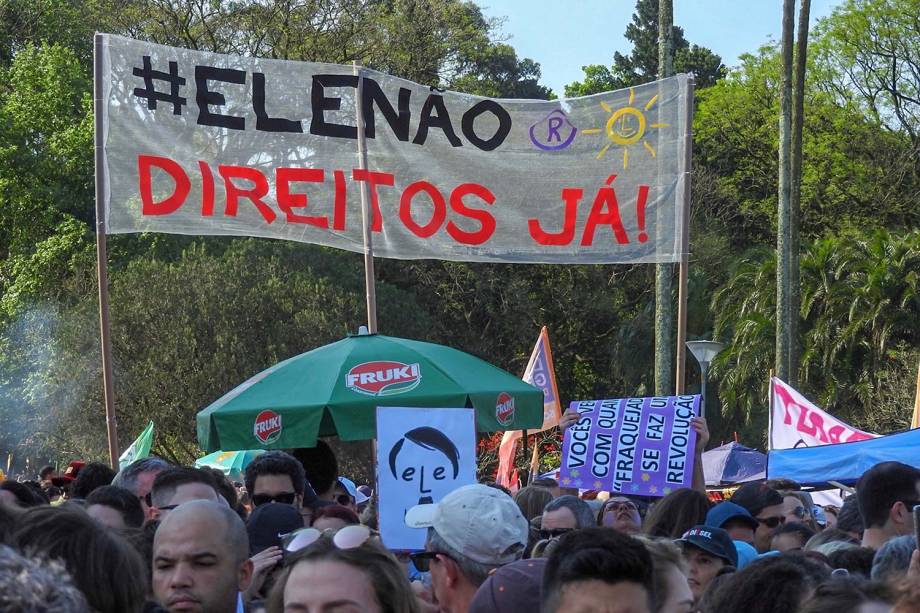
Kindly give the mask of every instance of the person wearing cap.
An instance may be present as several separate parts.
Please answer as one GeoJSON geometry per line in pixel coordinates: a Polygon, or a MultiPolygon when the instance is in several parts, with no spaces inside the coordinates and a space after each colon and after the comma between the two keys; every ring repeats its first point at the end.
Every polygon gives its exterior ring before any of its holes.
{"type": "Polygon", "coordinates": [[[484,485],[474,484],[459,488],[448,494],[439,503],[416,505],[407,512],[405,520],[409,527],[428,529],[425,551],[411,555],[411,559],[418,570],[431,573],[432,593],[442,613],[467,613],[477,590],[494,570],[521,558],[528,542],[528,523],[515,502],[501,491],[484,485]]]}
{"type": "Polygon", "coordinates": [[[340,476],[338,479],[334,488],[334,501],[339,505],[347,508],[357,514],[360,506],[367,502],[368,497],[364,493],[359,491],[357,487],[353,481],[345,477],[340,476]]]}
{"type": "Polygon", "coordinates": [[[760,523],[743,507],[728,500],[714,505],[707,513],[704,525],[724,529],[734,541],[739,541],[753,545],[755,533],[760,523]]]}
{"type": "Polygon", "coordinates": [[[737,567],[738,555],[731,538],[725,530],[701,524],[690,529],[676,542],[682,546],[684,556],[687,561],[689,569],[688,582],[697,604],[710,583],[724,567],[737,567]]]}

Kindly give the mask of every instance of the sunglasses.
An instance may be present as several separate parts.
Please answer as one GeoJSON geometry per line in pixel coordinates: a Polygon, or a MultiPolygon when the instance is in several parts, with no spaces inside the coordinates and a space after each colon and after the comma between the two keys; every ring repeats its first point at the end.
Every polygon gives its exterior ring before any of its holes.
{"type": "MultiPolygon", "coordinates": [[[[348,525],[339,530],[331,537],[331,541],[339,550],[346,550],[358,548],[368,541],[372,534],[371,530],[365,525],[348,525]]],[[[280,535],[283,550],[288,553],[293,553],[301,550],[319,541],[327,533],[311,527],[297,530],[291,533],[280,535]]]]}
{"type": "Polygon", "coordinates": [[[762,518],[755,518],[759,523],[764,525],[771,529],[775,528],[781,524],[785,523],[785,516],[772,516],[774,517],[762,518]]]}
{"type": "Polygon", "coordinates": [[[290,505],[294,503],[297,495],[296,492],[284,492],[272,495],[268,494],[256,494],[251,497],[253,505],[257,507],[266,504],[273,502],[277,502],[290,505]]]}
{"type": "Polygon", "coordinates": [[[639,510],[638,506],[631,502],[615,501],[614,502],[610,502],[605,505],[605,512],[611,511],[615,512],[619,512],[622,508],[632,512],[638,512],[639,510]]]}
{"type": "Polygon", "coordinates": [[[430,572],[430,563],[440,555],[450,558],[451,557],[440,552],[428,551],[423,551],[410,554],[409,557],[416,569],[420,572],[430,572]]]}
{"type": "Polygon", "coordinates": [[[558,528],[556,529],[542,529],[539,531],[539,535],[542,540],[546,540],[550,539],[557,538],[565,534],[574,530],[573,528],[558,528]]]}

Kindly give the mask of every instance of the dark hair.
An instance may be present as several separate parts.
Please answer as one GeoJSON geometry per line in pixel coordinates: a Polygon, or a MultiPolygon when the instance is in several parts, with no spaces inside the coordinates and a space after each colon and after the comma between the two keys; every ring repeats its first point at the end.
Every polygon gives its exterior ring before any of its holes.
{"type": "Polygon", "coordinates": [[[597,580],[610,584],[626,581],[637,583],[645,588],[651,605],[654,582],[652,558],[645,546],[637,540],[613,530],[605,528],[592,527],[567,533],[559,538],[557,544],[550,554],[545,567],[542,591],[543,611],[549,613],[557,611],[560,604],[562,590],[566,584],[589,580],[597,580]]]}
{"type": "Polygon", "coordinates": [[[40,480],[46,480],[48,476],[55,472],[55,467],[51,465],[44,465],[40,470],[38,474],[40,480]]]}
{"type": "Polygon", "coordinates": [[[417,444],[426,449],[441,451],[451,463],[453,470],[453,476],[456,480],[459,473],[459,452],[455,444],[443,433],[435,428],[424,426],[409,431],[394,445],[389,454],[389,464],[392,474],[396,479],[396,459],[404,444],[406,439],[417,444]]]}
{"type": "Polygon", "coordinates": [[[580,529],[594,526],[595,521],[595,517],[590,505],[586,502],[573,495],[564,495],[550,501],[544,508],[543,513],[552,512],[564,508],[568,509],[576,519],[576,527],[580,529]]]}
{"type": "Polygon", "coordinates": [[[153,506],[158,507],[163,505],[165,501],[172,497],[178,487],[185,484],[196,483],[203,484],[212,487],[217,495],[218,491],[211,474],[200,469],[182,466],[170,468],[158,473],[154,479],[151,491],[151,499],[153,506]]]}
{"type": "Polygon", "coordinates": [[[256,457],[246,468],[244,477],[246,490],[252,496],[254,492],[257,478],[262,475],[286,475],[290,477],[296,494],[303,495],[306,481],[304,468],[298,460],[286,452],[278,450],[273,450],[256,457]]]}
{"type": "Polygon", "coordinates": [[[224,473],[216,468],[210,467],[201,467],[200,469],[210,475],[218,492],[227,502],[232,510],[238,511],[238,494],[236,489],[224,473]]]}
{"type": "Polygon", "coordinates": [[[343,506],[335,504],[321,507],[315,511],[312,520],[314,524],[317,520],[323,517],[340,519],[350,525],[360,524],[360,519],[354,511],[343,506]]]}
{"type": "Polygon", "coordinates": [[[128,528],[122,531],[122,535],[126,541],[131,545],[140,556],[144,563],[148,585],[152,585],[153,565],[153,545],[156,531],[159,526],[159,520],[155,520],[145,523],[141,528],[128,528]]]}
{"type": "Polygon", "coordinates": [[[660,499],[649,511],[646,517],[643,528],[644,533],[654,537],[680,538],[686,531],[695,526],[705,524],[707,514],[711,506],[707,496],[695,490],[684,488],[679,488],[660,499]]]}
{"type": "Polygon", "coordinates": [[[839,549],[828,554],[828,561],[831,567],[835,569],[841,568],[846,570],[852,575],[860,576],[867,579],[870,578],[874,558],[876,551],[867,547],[853,547],[851,548],[839,549]]]}
{"type": "Polygon", "coordinates": [[[84,499],[94,490],[100,487],[111,484],[116,474],[108,465],[97,462],[91,462],[82,467],[73,483],[71,493],[73,498],[84,499]]]}
{"type": "Polygon", "coordinates": [[[764,509],[771,506],[782,505],[784,500],[780,493],[762,483],[748,483],[741,486],[731,497],[730,501],[743,507],[748,510],[751,515],[755,517],[764,509]]]}
{"type": "Polygon", "coordinates": [[[358,547],[350,549],[340,549],[334,545],[331,538],[323,536],[314,543],[286,559],[284,563],[284,568],[273,587],[266,602],[266,612],[271,613],[282,613],[284,609],[284,591],[291,572],[301,562],[326,561],[338,562],[354,568],[364,573],[372,586],[382,613],[419,613],[419,606],[402,564],[387,550],[380,544],[372,539],[358,547]]]}
{"type": "Polygon", "coordinates": [[[779,527],[773,534],[773,538],[785,534],[793,534],[800,537],[803,549],[807,542],[816,534],[810,527],[798,522],[787,522],[779,527]]]}
{"type": "Polygon", "coordinates": [[[495,481],[491,480],[480,481],[481,484],[491,488],[496,489],[504,493],[511,498],[515,497],[511,490],[495,481]]]}
{"type": "Polygon", "coordinates": [[[40,490],[37,491],[26,484],[7,479],[0,483],[0,490],[4,490],[9,492],[14,495],[19,506],[26,508],[49,504],[48,500],[40,490]]]}
{"type": "MultiPolygon", "coordinates": [[[[300,463],[305,474],[306,479],[316,493],[323,494],[329,491],[334,487],[339,475],[337,459],[332,449],[325,441],[318,439],[314,447],[292,449],[291,454],[300,463]]],[[[247,490],[251,492],[247,484],[247,490]]]]}
{"type": "Polygon", "coordinates": [[[894,604],[894,594],[890,587],[881,582],[874,582],[858,577],[849,576],[845,577],[833,577],[829,580],[817,586],[813,594],[798,611],[802,613],[858,613],[862,605],[873,602],[882,602],[889,605],[894,604]]]}
{"type": "Polygon", "coordinates": [[[801,491],[801,486],[798,482],[785,478],[776,478],[767,480],[763,483],[768,487],[780,491],[801,491]]]}
{"type": "Polygon", "coordinates": [[[857,484],[857,501],[865,528],[883,527],[888,520],[891,508],[898,501],[916,503],[920,497],[917,490],[917,484],[920,479],[920,470],[899,462],[890,461],[877,464],[864,473],[857,484]]]}
{"type": "Polygon", "coordinates": [[[547,488],[531,485],[520,489],[513,497],[525,518],[529,521],[542,514],[545,507],[554,498],[547,488]]]}
{"type": "Polygon", "coordinates": [[[16,527],[18,519],[22,512],[19,508],[13,506],[0,503],[0,545],[13,545],[13,534],[16,527]]]}
{"type": "Polygon", "coordinates": [[[134,549],[114,532],[109,531],[94,521],[79,508],[58,508],[46,506],[33,508],[23,513],[13,538],[19,549],[29,555],[38,555],[60,560],[73,578],[75,585],[82,591],[93,610],[99,613],[139,613],[143,606],[148,584],[146,579],[144,563],[134,549]]]}
{"type": "Polygon", "coordinates": [[[798,610],[803,600],[817,584],[828,578],[830,571],[816,562],[809,560],[804,555],[791,553],[763,558],[755,561],[729,576],[726,580],[718,585],[704,613],[742,612],[749,613],[785,613],[798,610]]]}
{"type": "Polygon", "coordinates": [[[864,529],[864,523],[855,494],[846,497],[837,515],[837,521],[836,528],[843,531],[862,535],[864,529]]]}
{"type": "Polygon", "coordinates": [[[545,477],[547,478],[542,478],[534,479],[530,485],[540,487],[551,489],[558,488],[559,484],[556,479],[545,477]]]}
{"type": "Polygon", "coordinates": [[[86,497],[86,507],[93,505],[103,505],[113,508],[121,514],[126,526],[139,527],[143,525],[145,517],[139,499],[129,491],[118,486],[108,485],[96,489],[86,497]]]}

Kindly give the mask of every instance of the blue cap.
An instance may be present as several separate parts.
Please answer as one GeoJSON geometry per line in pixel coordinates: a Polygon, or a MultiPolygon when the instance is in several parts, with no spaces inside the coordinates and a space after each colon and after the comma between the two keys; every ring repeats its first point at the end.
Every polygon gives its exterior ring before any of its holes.
{"type": "Polygon", "coordinates": [[[714,556],[722,558],[730,565],[737,568],[738,560],[738,554],[733,542],[727,532],[719,528],[703,525],[698,525],[685,532],[681,538],[675,541],[683,547],[694,546],[714,556]]]}
{"type": "Polygon", "coordinates": [[[718,528],[723,528],[725,524],[732,520],[737,520],[756,530],[759,524],[757,520],[753,517],[747,509],[735,503],[724,501],[713,506],[708,512],[706,516],[705,525],[718,528]]]}
{"type": "Polygon", "coordinates": [[[738,562],[737,569],[740,570],[758,558],[758,552],[753,546],[748,543],[742,541],[734,540],[733,543],[736,549],[738,562]]]}

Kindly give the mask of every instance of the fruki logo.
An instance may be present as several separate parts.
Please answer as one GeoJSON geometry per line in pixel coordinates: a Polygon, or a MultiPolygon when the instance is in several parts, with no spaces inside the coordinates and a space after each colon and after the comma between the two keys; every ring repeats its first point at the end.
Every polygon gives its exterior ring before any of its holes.
{"type": "Polygon", "coordinates": [[[500,425],[504,426],[508,426],[512,424],[514,420],[515,410],[515,402],[513,396],[505,392],[503,392],[498,395],[496,402],[496,418],[500,425]]]}
{"type": "Polygon", "coordinates": [[[384,396],[405,393],[415,388],[420,384],[421,378],[420,366],[418,363],[408,364],[392,361],[374,361],[356,365],[350,369],[345,378],[345,384],[347,388],[355,392],[371,396],[384,396]]]}
{"type": "Polygon", "coordinates": [[[270,410],[263,410],[257,416],[254,423],[253,430],[254,436],[263,444],[267,444],[273,442],[279,438],[282,430],[282,416],[270,410]]]}

